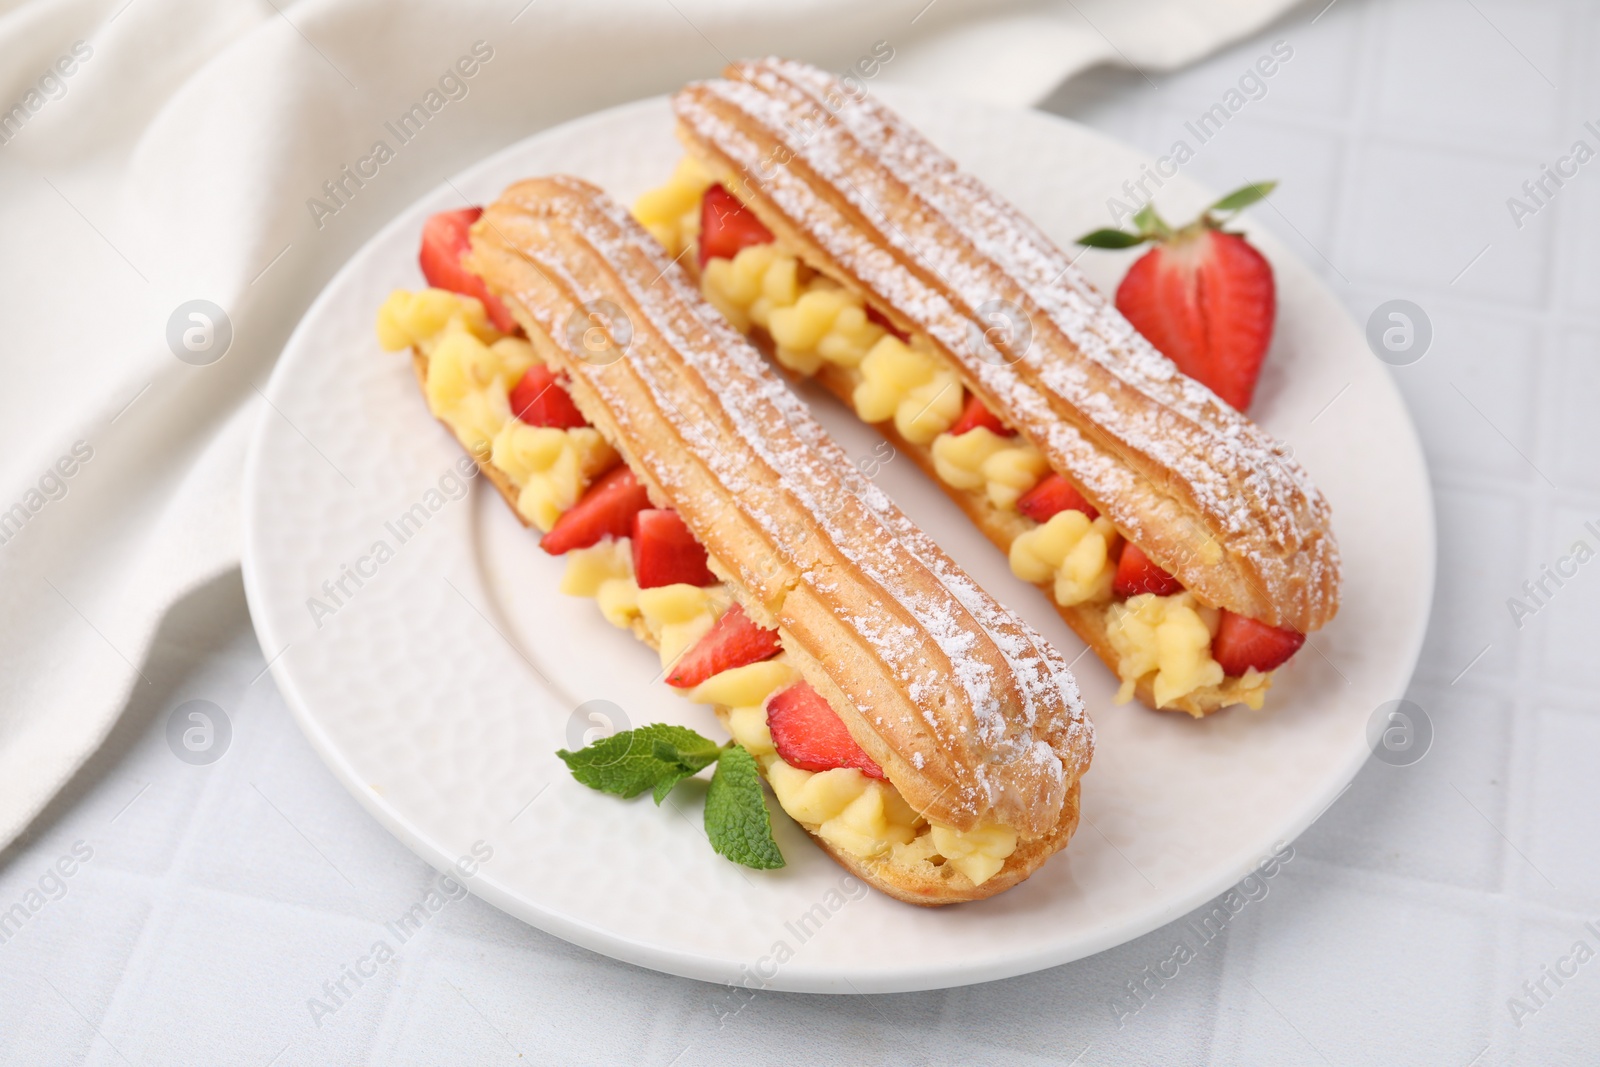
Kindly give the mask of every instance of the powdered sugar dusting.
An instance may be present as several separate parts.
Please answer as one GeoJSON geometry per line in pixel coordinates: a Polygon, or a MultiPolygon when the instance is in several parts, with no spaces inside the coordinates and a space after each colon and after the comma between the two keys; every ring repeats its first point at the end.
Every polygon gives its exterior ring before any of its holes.
{"type": "MultiPolygon", "coordinates": [[[[934,761],[952,778],[960,807],[982,813],[1049,810],[1048,827],[1089,759],[1093,734],[1066,663],[1041,637],[978,588],[861,473],[765,360],[706,303],[696,289],[623,209],[575,179],[548,179],[517,186],[489,210],[495,221],[487,240],[536,264],[544,281],[570,295],[570,304],[531,298],[522,301],[557,345],[568,346],[560,311],[598,299],[614,300],[632,319],[633,339],[625,358],[607,367],[573,369],[625,427],[656,419],[671,426],[683,447],[628,456],[690,520],[720,508],[728,522],[752,522],[796,583],[822,597],[850,591],[847,621],[914,706],[918,728],[885,711],[870,692],[850,692],[852,672],[843,671],[834,679],[919,771],[934,761]],[[797,540],[793,526],[796,505],[819,536],[797,540]]],[[[714,522],[695,534],[713,545],[719,533],[714,522]]],[[[812,649],[827,668],[828,650],[812,649]]]]}
{"type": "Polygon", "coordinates": [[[1179,561],[1179,578],[1218,603],[1314,628],[1336,607],[1338,553],[1329,531],[1327,503],[1282,446],[1172,364],[1144,340],[1041,231],[888,110],[869,98],[827,108],[849,94],[831,76],[802,64],[768,60],[738,65],[741,77],[695,84],[674,97],[675,110],[691,138],[725,156],[759,199],[815,243],[848,285],[852,281],[907,318],[957,362],[966,377],[998,401],[1000,412],[1082,488],[1130,538],[1158,548],[1175,515],[1194,515],[1227,555],[1229,588],[1214,560],[1201,567],[1191,554],[1179,561]],[[1033,342],[1025,353],[1006,352],[1014,361],[995,360],[982,339],[980,306],[994,299],[1023,310],[1032,326],[1033,342]]]}

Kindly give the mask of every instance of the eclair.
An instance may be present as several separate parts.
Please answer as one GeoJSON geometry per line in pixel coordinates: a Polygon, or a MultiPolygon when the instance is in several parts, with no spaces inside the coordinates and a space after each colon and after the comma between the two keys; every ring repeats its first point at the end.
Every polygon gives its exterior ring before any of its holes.
{"type": "Polygon", "coordinates": [[[1328,504],[1287,449],[1157,352],[1075,268],[1070,257],[1016,210],[865,92],[805,64],[772,59],[732,64],[722,78],[689,85],[672,98],[679,137],[688,153],[667,184],[638,198],[634,214],[691,273],[726,319],[792,375],[814,378],[925,470],[1008,557],[1014,574],[1043,588],[1064,619],[1122,681],[1117,699],[1202,716],[1236,703],[1260,708],[1274,672],[1338,610],[1340,564],[1328,504]]]}
{"type": "Polygon", "coordinates": [[[659,650],[667,684],[714,709],[734,740],[754,756],[779,805],[843,866],[890,896],[924,906],[987,898],[1024,880],[1070,839],[1079,819],[1080,780],[1092,756],[1093,732],[1066,662],[1039,634],[985,593],[858,471],[765,358],[727,324],[628,211],[582,180],[554,177],[516,183],[486,209],[436,216],[424,241],[423,268],[436,288],[392,294],[378,316],[379,339],[390,350],[410,349],[428,407],[473,457],[524,523],[543,530],[542,547],[567,559],[562,591],[596,598],[606,618],[659,650]]]}

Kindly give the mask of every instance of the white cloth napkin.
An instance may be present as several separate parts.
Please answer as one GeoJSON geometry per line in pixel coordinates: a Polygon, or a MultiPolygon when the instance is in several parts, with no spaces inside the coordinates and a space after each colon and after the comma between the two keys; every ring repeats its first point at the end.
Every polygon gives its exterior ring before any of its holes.
{"type": "Polygon", "coordinates": [[[162,615],[182,595],[239,562],[237,478],[253,420],[274,416],[261,393],[278,351],[309,302],[337,267],[401,206],[488,152],[562,120],[712,75],[730,58],[777,51],[842,71],[869,57],[891,55],[878,76],[1017,105],[1034,103],[1072,73],[1102,62],[1168,70],[1258,28],[1291,0],[1069,0],[1028,5],[961,0],[800,0],[780,7],[761,0],[501,0],[429,5],[363,0],[0,0],[0,225],[6,235],[0,290],[9,341],[0,418],[0,849],[14,838],[100,743],[143,678],[140,669],[162,615]],[[428,120],[403,143],[389,128],[420,103],[428,120]],[[211,301],[227,318],[195,319],[173,313],[193,300],[211,301]],[[372,149],[381,139],[394,156],[378,163],[372,149]]]}

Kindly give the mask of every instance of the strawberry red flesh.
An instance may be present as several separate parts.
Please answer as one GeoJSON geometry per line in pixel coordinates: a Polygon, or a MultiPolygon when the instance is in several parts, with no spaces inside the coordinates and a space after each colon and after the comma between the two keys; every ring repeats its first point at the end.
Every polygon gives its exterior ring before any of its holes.
{"type": "Polygon", "coordinates": [[[883,770],[853,739],[843,723],[828,702],[807,683],[800,682],[772,696],[767,705],[767,722],[777,752],[786,763],[801,769],[819,772],[839,768],[853,768],[873,778],[884,779],[883,770]]]}
{"type": "Polygon", "coordinates": [[[680,658],[666,680],[669,685],[679,688],[691,688],[723,671],[765,660],[778,653],[781,647],[777,631],[761,627],[751,620],[740,605],[734,604],[721,616],[707,634],[680,658]]]}
{"type": "Polygon", "coordinates": [[[1016,436],[1016,431],[1004,425],[999,418],[992,413],[977,395],[969,395],[960,416],[949,432],[953,435],[958,436],[980,427],[986,428],[997,435],[1007,437],[1016,436]]]}
{"type": "Polygon", "coordinates": [[[701,586],[716,584],[718,580],[707,566],[708,556],[676,511],[647,508],[633,515],[632,548],[635,579],[641,590],[680,583],[701,586]]]}
{"type": "Polygon", "coordinates": [[[1115,305],[1138,331],[1183,372],[1204,384],[1239,411],[1247,410],[1272,337],[1275,314],[1275,286],[1270,263],[1241,236],[1204,227],[1197,232],[1184,232],[1147,252],[1133,265],[1118,288],[1115,305]]]}
{"type": "Polygon", "coordinates": [[[1212,645],[1212,654],[1227,676],[1236,677],[1245,674],[1251,667],[1262,672],[1271,671],[1286,662],[1305,643],[1305,635],[1292,630],[1278,628],[1223,609],[1220,624],[1212,645]]]}
{"type": "Polygon", "coordinates": [[[1113,588],[1116,595],[1125,598],[1147,593],[1163,596],[1174,595],[1182,590],[1181,584],[1172,576],[1153,563],[1137,545],[1130,542],[1124,545],[1114,579],[1113,588]]]}
{"type": "Polygon", "coordinates": [[[1056,473],[1050,473],[1017,501],[1017,508],[1020,513],[1040,523],[1046,522],[1056,514],[1068,510],[1080,511],[1092,519],[1098,517],[1098,512],[1066,478],[1056,473]]]}
{"type": "Polygon", "coordinates": [[[509,393],[509,402],[513,414],[524,423],[534,426],[568,429],[584,427],[589,425],[561,383],[561,376],[547,366],[536,364],[529,368],[509,393]]]}
{"type": "Polygon", "coordinates": [[[721,185],[710,186],[704,195],[702,202],[698,260],[702,270],[710,258],[732,258],[745,247],[769,243],[774,239],[773,235],[756,217],[751,211],[721,185]]]}
{"type": "Polygon", "coordinates": [[[436,214],[429,218],[423,228],[419,263],[425,278],[430,286],[477,298],[481,301],[491,322],[498,331],[515,334],[519,326],[501,301],[489,292],[484,280],[464,267],[462,259],[470,249],[469,228],[483,214],[481,206],[436,214]]]}
{"type": "Polygon", "coordinates": [[[561,515],[551,530],[543,535],[540,545],[550,554],[561,555],[573,549],[589,547],[608,536],[617,538],[629,536],[632,532],[635,515],[651,506],[646,492],[629,467],[619,465],[594,482],[574,506],[561,515]]]}
{"type": "Polygon", "coordinates": [[[909,336],[893,324],[886,316],[871,305],[865,305],[864,310],[867,319],[884,329],[896,337],[902,342],[909,342],[909,336]]]}

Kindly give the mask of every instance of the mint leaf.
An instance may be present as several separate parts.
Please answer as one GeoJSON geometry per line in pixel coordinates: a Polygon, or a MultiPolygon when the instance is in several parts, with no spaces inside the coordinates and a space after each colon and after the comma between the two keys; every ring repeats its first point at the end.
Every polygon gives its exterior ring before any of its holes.
{"type": "Polygon", "coordinates": [[[1275,189],[1278,183],[1276,180],[1249,184],[1223,197],[1209,207],[1207,212],[1236,212],[1263,199],[1275,189]]]}
{"type": "Polygon", "coordinates": [[[669,741],[658,737],[653,740],[653,755],[656,760],[675,767],[676,771],[665,774],[655,783],[652,797],[658,807],[678,782],[697,773],[716,759],[722,747],[690,731],[685,731],[694,742],[686,744],[682,740],[669,741]]]}
{"type": "Polygon", "coordinates": [[[656,805],[660,806],[676,785],[685,778],[692,776],[694,772],[680,768],[680,771],[675,771],[667,774],[657,781],[653,789],[652,796],[656,805]]]}
{"type": "Polygon", "coordinates": [[[714,849],[721,855],[754,869],[777,869],[786,864],[774,840],[756,763],[749,753],[739,745],[720,746],[689,729],[665,724],[653,724],[605,738],[576,752],[561,750],[557,753],[579,782],[601,791],[632,799],[649,789],[658,806],[679,782],[715,762],[716,768],[706,798],[704,826],[714,849]]]}
{"type": "Polygon", "coordinates": [[[678,781],[698,772],[717,758],[719,745],[684,727],[657,723],[604,738],[576,752],[559,750],[557,754],[566,764],[579,782],[601,791],[628,798],[652,789],[658,805],[678,781]]]}
{"type": "Polygon", "coordinates": [[[774,839],[755,760],[742,746],[733,745],[722,750],[706,797],[704,827],[713,848],[721,855],[745,866],[757,869],[778,869],[786,865],[774,839]]]}
{"type": "Polygon", "coordinates": [[[691,766],[696,770],[702,769],[715,760],[722,746],[686,728],[656,724],[664,730],[673,732],[664,736],[652,736],[652,753],[657,760],[691,766]]]}
{"type": "Polygon", "coordinates": [[[1145,236],[1114,229],[1099,229],[1084,235],[1077,240],[1078,244],[1096,248],[1121,249],[1135,246],[1147,240],[1145,236]]]}

